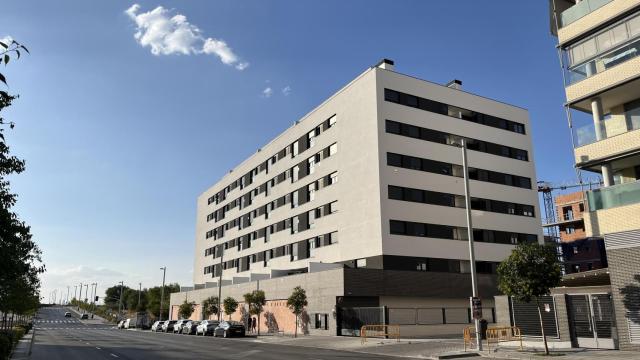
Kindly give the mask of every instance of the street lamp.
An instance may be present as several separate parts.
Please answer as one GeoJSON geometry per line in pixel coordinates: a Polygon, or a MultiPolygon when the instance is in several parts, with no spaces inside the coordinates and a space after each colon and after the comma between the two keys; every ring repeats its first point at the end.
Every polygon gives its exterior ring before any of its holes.
{"type": "MultiPolygon", "coordinates": [[[[467,160],[466,139],[462,138],[459,146],[461,147],[464,178],[465,202],[468,237],[469,257],[472,286],[472,299],[470,299],[470,304],[473,309],[473,301],[478,298],[478,291],[476,275],[476,269],[474,247],[474,242],[472,222],[471,204],[471,200],[469,186],[469,177],[467,160]]],[[[478,351],[482,351],[482,340],[480,324],[480,319],[474,316],[474,320],[476,333],[476,339],[478,351]]]]}
{"type": "Polygon", "coordinates": [[[140,308],[141,296],[141,283],[139,283],[139,291],[138,302],[137,307],[140,308]]]}
{"type": "Polygon", "coordinates": [[[118,284],[120,284],[119,304],[118,313],[118,319],[122,318],[121,317],[122,298],[123,292],[123,281],[122,281],[118,284]]]}
{"type": "Polygon", "coordinates": [[[166,269],[166,265],[165,267],[161,267],[160,270],[163,270],[163,279],[161,291],[161,296],[160,309],[159,320],[162,321],[162,312],[163,308],[164,292],[165,285],[166,269]]]}
{"type": "Polygon", "coordinates": [[[224,247],[223,245],[219,245],[219,249],[221,250],[220,263],[219,267],[220,267],[219,271],[220,271],[218,282],[218,311],[217,316],[219,322],[221,319],[221,300],[222,302],[221,295],[222,283],[223,267],[224,247]]]}
{"type": "Polygon", "coordinates": [[[83,286],[81,281],[80,283],[79,289],[78,306],[78,312],[80,309],[80,304],[82,296],[82,288],[83,286]]]}

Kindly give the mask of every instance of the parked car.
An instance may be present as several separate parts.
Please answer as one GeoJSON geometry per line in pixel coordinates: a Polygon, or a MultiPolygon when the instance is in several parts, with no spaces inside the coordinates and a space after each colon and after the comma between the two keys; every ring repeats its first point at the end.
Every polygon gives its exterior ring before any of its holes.
{"type": "Polygon", "coordinates": [[[69,312],[65,312],[64,316],[67,317],[72,317],[71,313],[69,312]]]}
{"type": "Polygon", "coordinates": [[[123,327],[125,329],[134,328],[136,327],[135,320],[136,319],[133,319],[129,318],[125,320],[123,327]]]}
{"type": "Polygon", "coordinates": [[[173,332],[174,326],[176,324],[177,320],[168,320],[164,322],[162,326],[162,331],[166,333],[169,332],[173,332]]]}
{"type": "Polygon", "coordinates": [[[87,313],[83,313],[80,318],[81,319],[88,319],[88,315],[87,313]]]}
{"type": "Polygon", "coordinates": [[[173,327],[173,332],[176,333],[180,333],[182,329],[183,326],[190,320],[186,319],[181,319],[176,322],[173,327]]]}
{"type": "Polygon", "coordinates": [[[233,336],[237,336],[244,337],[245,335],[245,327],[242,323],[234,321],[221,321],[218,326],[214,330],[214,334],[213,332],[214,337],[219,336],[226,338],[233,336]]]}
{"type": "Polygon", "coordinates": [[[154,332],[161,331],[162,325],[165,322],[163,321],[155,321],[151,327],[151,331],[154,332]]]}
{"type": "Polygon", "coordinates": [[[119,329],[123,329],[124,327],[125,320],[122,320],[118,323],[117,328],[119,329]]]}
{"type": "Polygon", "coordinates": [[[200,321],[188,321],[187,323],[182,326],[181,333],[184,334],[191,335],[196,334],[197,326],[199,325],[200,321]]]}
{"type": "Polygon", "coordinates": [[[212,335],[215,328],[219,325],[219,321],[215,320],[204,320],[200,322],[200,323],[197,327],[196,331],[196,335],[200,335],[201,334],[204,336],[208,335],[212,335]]]}

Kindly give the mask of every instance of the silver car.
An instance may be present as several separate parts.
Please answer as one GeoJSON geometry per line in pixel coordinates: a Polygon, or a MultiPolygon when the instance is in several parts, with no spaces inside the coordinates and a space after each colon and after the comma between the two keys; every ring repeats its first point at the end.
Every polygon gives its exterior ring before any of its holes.
{"type": "Polygon", "coordinates": [[[157,332],[162,330],[162,324],[165,322],[163,321],[155,321],[151,327],[151,331],[153,332],[157,332]]]}
{"type": "Polygon", "coordinates": [[[214,330],[218,325],[220,321],[214,320],[202,320],[196,329],[196,335],[200,335],[201,334],[204,336],[208,335],[212,335],[214,330]]]}
{"type": "Polygon", "coordinates": [[[190,320],[186,319],[181,319],[183,320],[179,320],[174,324],[173,329],[173,333],[181,333],[182,327],[190,320]]]}

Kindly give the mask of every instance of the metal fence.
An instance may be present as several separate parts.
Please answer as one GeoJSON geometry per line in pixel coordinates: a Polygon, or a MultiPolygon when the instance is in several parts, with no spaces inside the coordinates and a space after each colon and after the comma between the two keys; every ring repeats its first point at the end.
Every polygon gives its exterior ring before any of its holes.
{"type": "MultiPolygon", "coordinates": [[[[451,307],[447,308],[388,308],[388,323],[402,325],[431,325],[454,324],[468,324],[472,323],[471,310],[466,307],[451,307]]],[[[495,323],[495,312],[494,308],[483,308],[483,315],[486,320],[491,323],[495,323]]]]}

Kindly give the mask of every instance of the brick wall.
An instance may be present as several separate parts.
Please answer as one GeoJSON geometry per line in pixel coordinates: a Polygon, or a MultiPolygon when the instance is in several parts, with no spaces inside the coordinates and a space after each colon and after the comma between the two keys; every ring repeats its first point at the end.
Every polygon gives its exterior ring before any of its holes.
{"type": "MultiPolygon", "coordinates": [[[[554,200],[556,209],[557,220],[560,221],[565,220],[564,209],[570,206],[574,219],[582,219],[584,210],[584,194],[580,191],[572,193],[559,195],[557,195],[554,200]]],[[[587,236],[584,228],[584,221],[576,221],[568,223],[559,226],[560,237],[561,241],[566,242],[584,238],[587,236]],[[567,233],[567,227],[572,226],[575,230],[573,233],[567,233]]]]}

